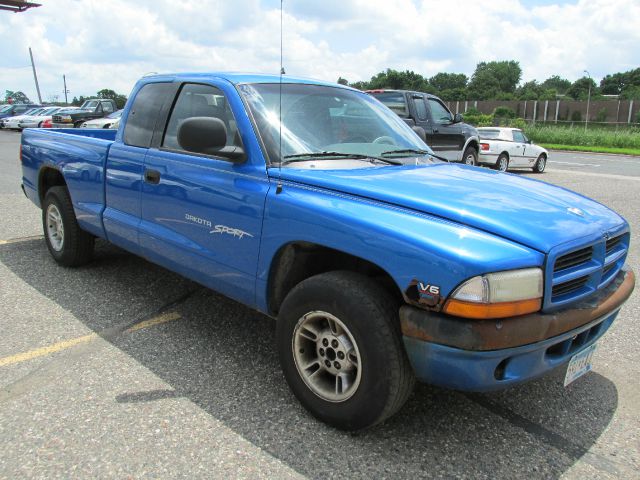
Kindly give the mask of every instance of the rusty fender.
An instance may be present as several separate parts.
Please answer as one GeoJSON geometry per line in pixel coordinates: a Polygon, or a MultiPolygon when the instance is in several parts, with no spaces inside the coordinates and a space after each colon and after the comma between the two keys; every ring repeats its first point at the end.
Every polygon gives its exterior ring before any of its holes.
{"type": "Polygon", "coordinates": [[[538,342],[564,333],[602,318],[620,308],[632,293],[635,285],[634,271],[623,269],[607,288],[583,301],[576,306],[550,313],[537,313],[495,320],[470,320],[427,311],[407,305],[400,307],[401,330],[404,336],[467,350],[484,351],[515,347],[538,342]]]}

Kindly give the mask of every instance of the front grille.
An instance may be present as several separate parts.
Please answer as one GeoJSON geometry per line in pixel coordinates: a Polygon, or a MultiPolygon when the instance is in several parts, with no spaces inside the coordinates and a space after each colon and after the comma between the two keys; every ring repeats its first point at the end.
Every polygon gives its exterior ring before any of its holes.
{"type": "Polygon", "coordinates": [[[562,283],[553,286],[552,291],[552,296],[555,297],[573,292],[580,289],[585,286],[590,276],[585,276],[562,283]]]}
{"type": "Polygon", "coordinates": [[[53,115],[52,118],[52,122],[55,123],[60,123],[62,121],[62,117],[58,115],[53,115]]]}
{"type": "Polygon", "coordinates": [[[629,244],[629,233],[626,232],[607,239],[604,237],[589,244],[576,247],[572,250],[555,252],[550,253],[548,263],[552,268],[547,270],[545,294],[545,308],[553,308],[567,305],[585,297],[608,285],[618,273],[623,266],[625,261],[629,244]]]}
{"type": "Polygon", "coordinates": [[[620,243],[624,237],[621,235],[610,239],[606,241],[606,253],[607,255],[611,253],[620,243]]]}
{"type": "Polygon", "coordinates": [[[555,272],[576,266],[581,264],[591,259],[593,255],[593,246],[589,246],[562,256],[557,259],[554,266],[554,270],[555,272]]]}

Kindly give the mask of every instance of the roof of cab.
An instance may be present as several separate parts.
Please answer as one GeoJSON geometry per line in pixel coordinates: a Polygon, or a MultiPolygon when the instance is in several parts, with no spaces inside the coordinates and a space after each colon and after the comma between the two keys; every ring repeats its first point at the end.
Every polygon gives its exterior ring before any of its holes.
{"type": "MultiPolygon", "coordinates": [[[[163,78],[170,79],[190,78],[191,79],[196,78],[204,80],[209,79],[223,79],[235,84],[262,83],[280,83],[280,75],[274,74],[247,73],[237,72],[205,72],[189,73],[179,72],[181,73],[154,74],[146,75],[142,80],[163,78]]],[[[282,75],[282,83],[293,83],[332,86],[343,86],[336,83],[302,77],[282,75]]]]}

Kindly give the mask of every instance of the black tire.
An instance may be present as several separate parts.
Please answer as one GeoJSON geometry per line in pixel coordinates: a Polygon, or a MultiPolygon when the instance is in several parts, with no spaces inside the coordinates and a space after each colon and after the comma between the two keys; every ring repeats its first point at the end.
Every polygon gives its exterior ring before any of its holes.
{"type": "Polygon", "coordinates": [[[81,128],[81,127],[84,122],[85,121],[79,121],[74,124],[74,128],[81,128]]]}
{"type": "Polygon", "coordinates": [[[78,224],[70,197],[66,187],[55,186],[49,189],[46,193],[42,208],[42,219],[44,235],[48,250],[58,264],[68,267],[76,267],[88,263],[92,257],[94,246],[94,237],[81,229],[78,224]],[[56,212],[60,215],[62,227],[62,236],[57,236],[53,231],[56,223],[51,220],[48,214],[56,212]]]}
{"type": "Polygon", "coordinates": [[[505,153],[501,153],[496,160],[495,169],[502,172],[506,172],[508,170],[509,160],[508,156],[505,153]]]}
{"type": "MultiPolygon", "coordinates": [[[[393,415],[403,406],[413,389],[415,378],[402,343],[399,325],[397,302],[381,286],[371,279],[357,273],[345,271],[335,271],[314,276],[300,283],[288,294],[280,310],[276,331],[276,338],[280,360],[284,375],[292,391],[305,408],[317,418],[339,429],[353,431],[365,429],[383,421],[393,415]],[[325,312],[336,317],[346,326],[359,355],[360,376],[350,396],[344,400],[330,401],[323,398],[308,386],[297,367],[294,348],[295,333],[298,325],[311,315],[324,315],[317,312],[325,312]]],[[[321,344],[317,336],[315,342],[307,339],[316,350],[321,344]]],[[[331,375],[323,370],[322,375],[331,375]]]]}
{"type": "Polygon", "coordinates": [[[543,173],[546,167],[546,156],[542,153],[537,159],[532,169],[534,173],[543,173]]]}
{"type": "Polygon", "coordinates": [[[476,166],[478,165],[478,153],[476,149],[471,146],[470,146],[465,149],[465,150],[463,154],[462,161],[462,163],[469,165],[476,166]]]}

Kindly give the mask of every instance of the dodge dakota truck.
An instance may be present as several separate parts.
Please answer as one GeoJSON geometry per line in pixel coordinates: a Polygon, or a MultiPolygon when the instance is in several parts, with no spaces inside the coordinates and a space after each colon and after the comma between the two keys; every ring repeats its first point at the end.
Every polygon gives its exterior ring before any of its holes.
{"type": "Polygon", "coordinates": [[[382,89],[366,91],[391,109],[416,131],[435,153],[451,161],[464,163],[470,165],[478,165],[479,141],[478,132],[473,126],[463,123],[463,118],[461,114],[452,114],[442,100],[434,95],[415,91],[382,89]]]}
{"type": "Polygon", "coordinates": [[[556,368],[566,368],[565,384],[589,370],[596,344],[611,325],[634,288],[634,274],[625,265],[630,236],[628,222],[604,205],[562,188],[510,174],[438,160],[410,126],[370,95],[336,84],[279,76],[219,73],[155,75],[142,78],[133,89],[118,130],[92,129],[24,130],[20,153],[23,192],[41,209],[45,243],[54,261],[69,268],[90,262],[96,236],[183,275],[276,319],[275,342],[284,376],[295,396],[314,416],[340,429],[357,430],[372,426],[399,411],[411,392],[415,380],[460,390],[481,391],[504,388],[536,378],[556,368]]]}

